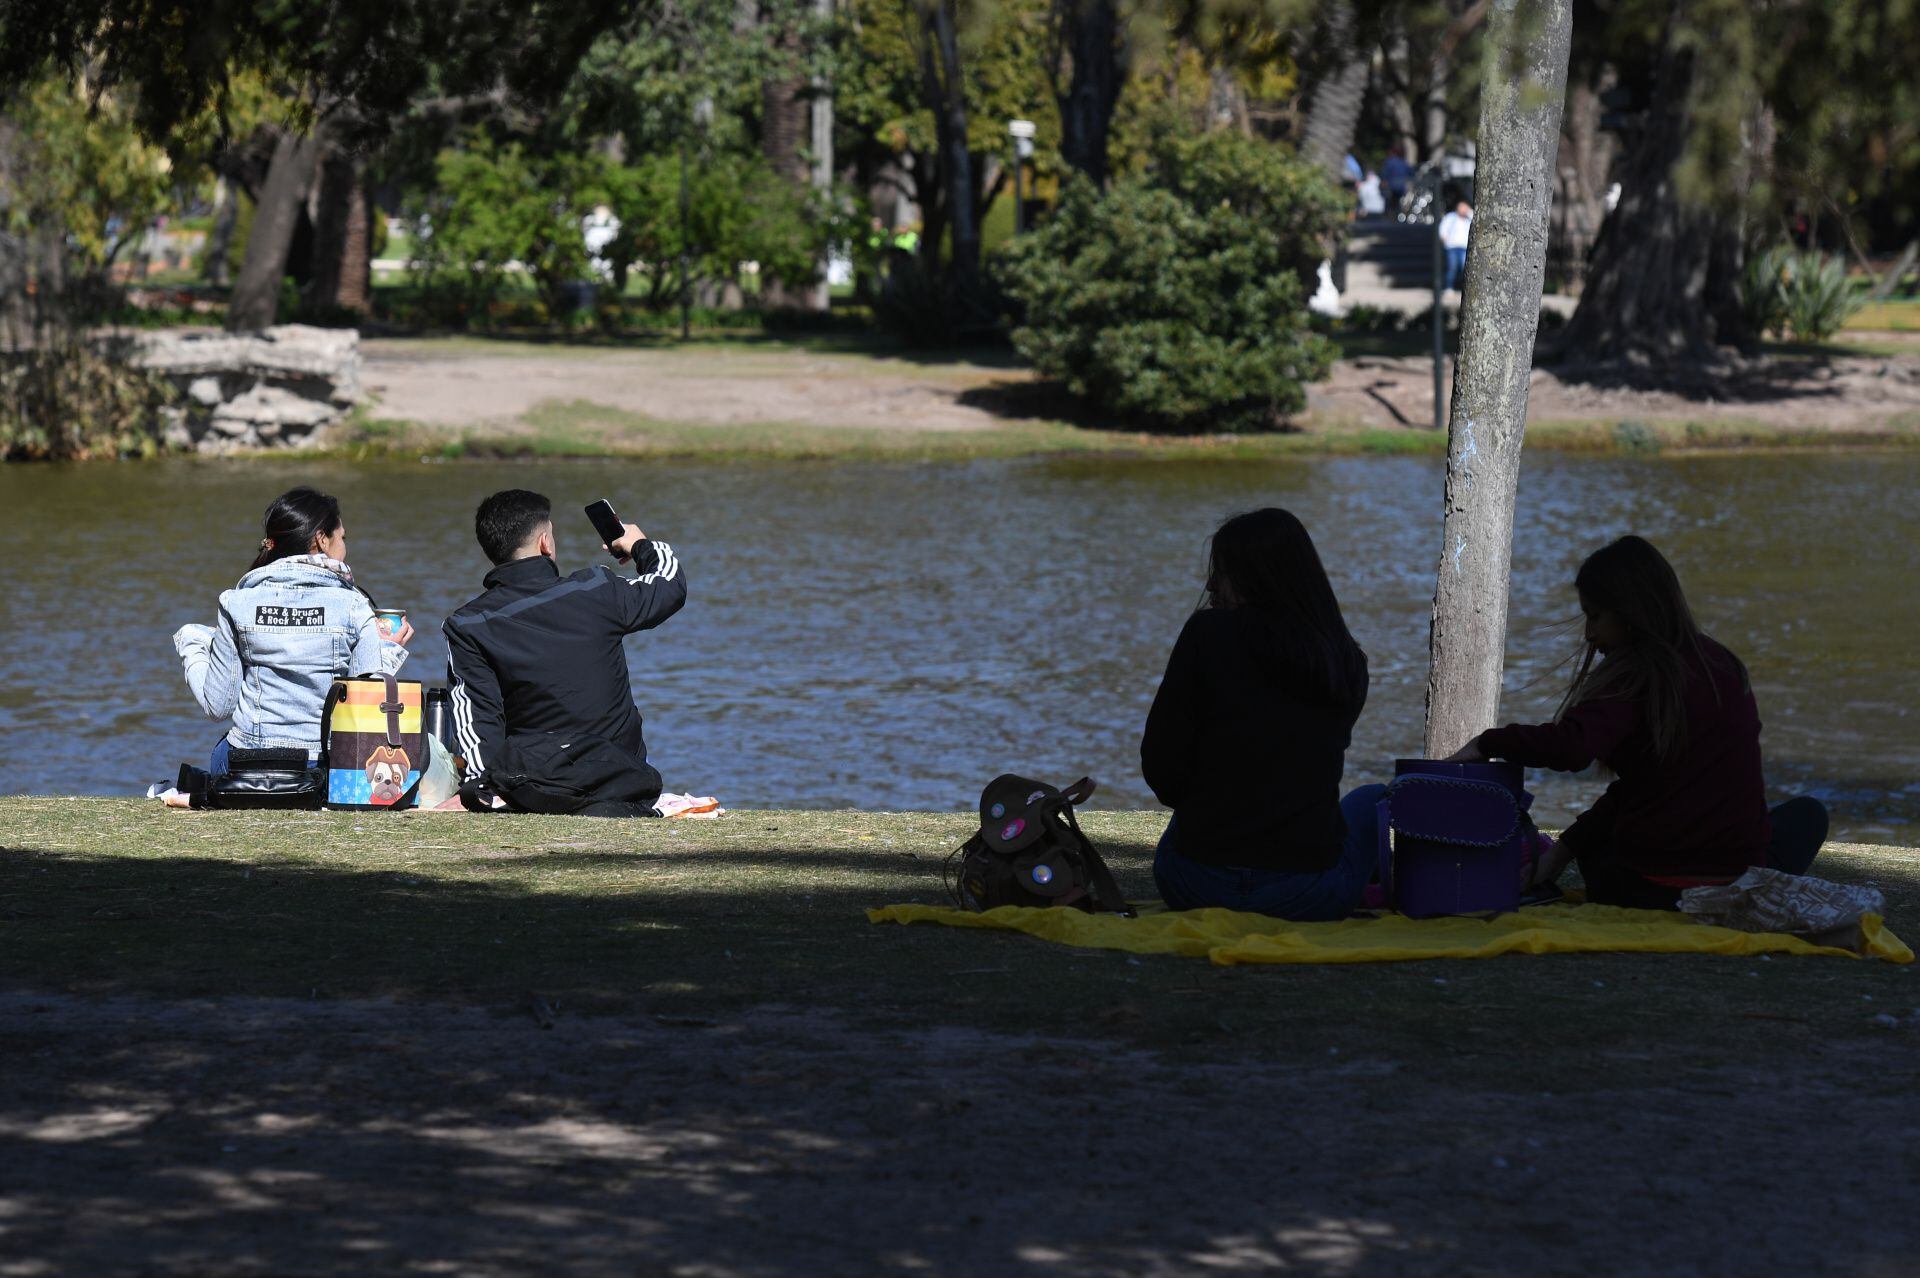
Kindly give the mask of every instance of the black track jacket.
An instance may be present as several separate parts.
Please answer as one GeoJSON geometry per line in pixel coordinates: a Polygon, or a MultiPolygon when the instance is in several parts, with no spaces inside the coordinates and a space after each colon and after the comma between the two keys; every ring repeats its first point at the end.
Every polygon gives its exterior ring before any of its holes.
{"type": "Polygon", "coordinates": [[[615,743],[646,759],[641,716],[634,705],[623,642],[626,635],[655,627],[681,609],[687,596],[686,577],[672,548],[667,542],[640,540],[632,557],[641,574],[630,579],[601,564],[561,578],[554,561],[539,555],[499,565],[486,575],[483,593],[448,617],[443,628],[449,646],[450,700],[459,752],[465,756],[469,777],[481,774],[508,736],[529,733],[589,733],[615,743]]]}

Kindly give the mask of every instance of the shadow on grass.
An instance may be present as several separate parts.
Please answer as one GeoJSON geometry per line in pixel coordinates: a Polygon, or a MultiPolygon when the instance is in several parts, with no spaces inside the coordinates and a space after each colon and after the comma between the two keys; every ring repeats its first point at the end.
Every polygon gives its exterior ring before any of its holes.
{"type": "MultiPolygon", "coordinates": [[[[1607,955],[1346,967],[1243,969],[1050,946],[1025,937],[866,924],[861,906],[937,895],[938,847],[961,819],[741,815],[706,832],[559,820],[468,823],[313,817],[295,827],[128,811],[119,832],[83,834],[88,851],[24,844],[0,852],[0,986],[40,991],[0,995],[0,1219],[7,1256],[77,1273],[585,1272],[1049,1274],[1270,1271],[1539,1273],[1564,1259],[1569,1224],[1656,1195],[1663,1210],[1609,1246],[1615,1272],[1721,1269],[1728,1236],[1696,1222],[1740,1217],[1748,1272],[1891,1272],[1917,1241],[1907,1202],[1915,1065],[1869,1015],[1912,991],[1906,972],[1883,964],[1607,955]],[[331,848],[297,855],[261,850],[272,837],[331,848]]],[[[1088,815],[1130,895],[1145,895],[1150,851],[1138,819],[1088,815]]],[[[1912,901],[1914,866],[1848,861],[1846,872],[1893,878],[1912,901]]]]}
{"type": "MultiPolygon", "coordinates": [[[[1855,1004],[1834,1005],[1832,991],[1870,991],[1901,977],[1890,965],[1815,959],[1765,963],[1766,980],[1752,983],[1753,960],[1598,954],[1460,962],[1218,969],[1198,960],[1068,948],[1017,935],[866,923],[862,910],[894,901],[939,901],[943,833],[880,846],[833,847],[830,828],[781,844],[778,824],[728,826],[721,846],[686,843],[651,822],[629,851],[608,848],[605,823],[549,820],[537,827],[495,821],[451,835],[412,822],[389,852],[362,822],[337,858],[253,851],[212,813],[181,829],[183,837],[230,841],[220,855],[125,855],[21,847],[0,852],[0,986],[91,994],[228,995],[337,999],[394,998],[520,1008],[531,991],[583,1012],[713,1016],[774,1004],[802,1005],[872,1024],[916,1028],[953,1023],[1013,1032],[1067,1027],[1149,1048],[1180,1050],[1226,1041],[1284,1055],[1332,1038],[1417,1054],[1459,1032],[1522,1034],[1561,1052],[1657,1030],[1716,1054],[1739,1042],[1777,1041],[1782,999],[1806,1031],[1861,1029],[1855,1004]],[[472,837],[528,843],[469,847],[423,840],[472,837]],[[1356,1023],[1356,999],[1372,1013],[1356,1023]]],[[[1152,899],[1151,845],[1137,833],[1117,839],[1094,829],[1130,898],[1152,899]]],[[[1895,927],[1916,897],[1920,866],[1908,860],[1826,866],[1837,877],[1877,877],[1893,902],[1895,927]]]]}

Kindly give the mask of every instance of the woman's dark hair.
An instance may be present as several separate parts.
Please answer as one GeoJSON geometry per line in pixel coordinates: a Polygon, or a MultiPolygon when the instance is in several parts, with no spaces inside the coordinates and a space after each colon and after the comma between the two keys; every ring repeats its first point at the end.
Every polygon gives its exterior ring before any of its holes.
{"type": "MultiPolygon", "coordinates": [[[[1576,573],[1575,586],[1589,612],[1610,614],[1626,638],[1624,643],[1595,664],[1596,649],[1589,643],[1556,718],[1582,703],[1600,697],[1639,700],[1658,757],[1670,760],[1686,740],[1685,700],[1689,654],[1704,662],[1703,638],[1672,566],[1652,544],[1640,537],[1628,534],[1589,555],[1576,573]]],[[[1744,686],[1748,677],[1744,666],[1729,653],[1744,686]]]]}
{"type": "Polygon", "coordinates": [[[1368,679],[1365,654],[1350,633],[1314,544],[1302,523],[1288,511],[1270,507],[1237,515],[1224,522],[1211,539],[1207,590],[1210,607],[1244,609],[1266,622],[1279,660],[1335,705],[1355,704],[1364,698],[1368,679]]]}
{"type": "Polygon", "coordinates": [[[275,499],[266,510],[263,523],[263,534],[258,553],[247,571],[251,571],[283,558],[311,553],[315,538],[325,538],[342,526],[341,507],[337,499],[305,485],[288,491],[275,499]]]}

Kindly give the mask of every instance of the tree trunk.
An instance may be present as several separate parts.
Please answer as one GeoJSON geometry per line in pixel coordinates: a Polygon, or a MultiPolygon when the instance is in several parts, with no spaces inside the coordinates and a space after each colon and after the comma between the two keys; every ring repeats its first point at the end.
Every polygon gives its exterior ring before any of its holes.
{"type": "Polygon", "coordinates": [[[1449,130],[1450,112],[1448,94],[1451,72],[1451,59],[1445,55],[1437,55],[1430,64],[1427,87],[1423,105],[1423,131],[1419,148],[1411,154],[1416,164],[1428,161],[1444,151],[1449,130]]]}
{"type": "Polygon", "coordinates": [[[335,308],[364,313],[370,307],[371,231],[370,193],[365,180],[363,163],[345,152],[332,152],[320,163],[319,186],[313,209],[314,233],[310,273],[304,295],[308,307],[335,308]]]}
{"type": "Polygon", "coordinates": [[[1621,202],[1602,225],[1578,308],[1560,340],[1559,349],[1589,362],[1633,357],[1658,363],[1711,357],[1715,344],[1743,336],[1738,295],[1743,256],[1740,215],[1692,201],[1680,190],[1676,172],[1691,134],[1690,92],[1693,79],[1693,50],[1678,45],[1678,22],[1670,19],[1644,120],[1621,165],[1621,202]]]}
{"type": "Polygon", "coordinates": [[[1339,178],[1345,178],[1344,159],[1353,146],[1364,101],[1368,72],[1366,52],[1357,47],[1356,18],[1353,5],[1345,0],[1335,0],[1327,6],[1324,38],[1330,62],[1311,92],[1300,151],[1339,178]]]}
{"type": "Polygon", "coordinates": [[[948,266],[949,290],[957,323],[971,323],[981,303],[980,275],[981,235],[974,205],[973,159],[968,146],[968,122],[953,0],[935,0],[924,12],[929,31],[922,48],[923,77],[936,125],[939,151],[939,175],[951,228],[951,255],[948,266]]]}
{"type": "Polygon", "coordinates": [[[222,176],[218,181],[215,212],[203,252],[202,279],[207,285],[224,288],[230,281],[229,257],[233,234],[237,224],[239,207],[239,193],[234,182],[222,176]]]}
{"type": "Polygon", "coordinates": [[[1503,660],[1514,504],[1545,266],[1549,213],[1570,44],[1572,0],[1496,0],[1491,25],[1478,140],[1477,203],[1464,285],[1459,354],[1451,405],[1443,539],[1432,618],[1425,746],[1428,757],[1443,757],[1497,721],[1503,660]]]}
{"type": "Polygon", "coordinates": [[[1067,27],[1064,42],[1071,60],[1071,74],[1067,91],[1058,98],[1062,130],[1061,153],[1064,163],[1087,176],[1098,188],[1105,188],[1109,174],[1109,141],[1112,117],[1126,79],[1129,58],[1115,0],[1062,0],[1067,27]]]}
{"type": "Polygon", "coordinates": [[[1617,78],[1611,67],[1603,67],[1591,78],[1569,85],[1563,124],[1563,181],[1556,198],[1555,213],[1560,223],[1560,241],[1571,280],[1584,281],[1586,262],[1606,216],[1605,197],[1616,148],[1614,135],[1601,129],[1602,109],[1601,94],[1612,88],[1617,78]]]}
{"type": "Polygon", "coordinates": [[[379,215],[363,165],[356,168],[353,200],[349,210],[346,234],[342,248],[339,287],[334,301],[343,309],[361,314],[370,313],[372,305],[372,266],[375,238],[375,219],[379,215]]]}
{"type": "Polygon", "coordinates": [[[1382,45],[1380,61],[1381,74],[1370,75],[1370,94],[1375,95],[1381,110],[1403,155],[1417,158],[1420,154],[1420,123],[1417,117],[1423,100],[1412,73],[1414,59],[1402,16],[1382,45]]]}
{"type": "MultiPolygon", "coordinates": [[[[4,221],[0,221],[0,328],[8,350],[17,352],[28,342],[28,287],[30,279],[29,244],[25,237],[11,232],[4,221]]],[[[0,203],[11,203],[19,181],[18,126],[8,117],[0,114],[0,203]]]]}
{"type": "Polygon", "coordinates": [[[948,193],[944,187],[938,150],[931,152],[913,152],[911,177],[914,193],[912,202],[919,210],[921,227],[917,253],[919,265],[928,280],[938,279],[942,271],[948,229],[948,193]]]}
{"type": "Polygon", "coordinates": [[[274,324],[290,247],[315,170],[318,145],[315,137],[283,133],[275,145],[272,162],[258,200],[243,265],[229,305],[226,328],[233,332],[256,331],[274,324]]]}
{"type": "MultiPolygon", "coordinates": [[[[775,45],[786,64],[780,73],[767,78],[761,85],[761,143],[764,157],[777,175],[801,189],[810,188],[814,176],[807,153],[811,130],[811,114],[807,81],[791,71],[798,58],[799,39],[791,24],[781,31],[775,45]]],[[[771,310],[810,306],[812,287],[794,288],[770,278],[763,280],[760,296],[761,304],[771,310]]]]}
{"type": "MultiPolygon", "coordinates": [[[[824,208],[832,196],[835,162],[833,139],[835,107],[832,82],[822,73],[813,79],[810,105],[812,181],[816,197],[824,208]]],[[[808,299],[812,309],[824,313],[831,310],[831,288],[830,273],[832,249],[819,264],[819,275],[808,299]]],[[[830,22],[833,14],[833,0],[815,0],[815,18],[823,24],[830,22]]]]}

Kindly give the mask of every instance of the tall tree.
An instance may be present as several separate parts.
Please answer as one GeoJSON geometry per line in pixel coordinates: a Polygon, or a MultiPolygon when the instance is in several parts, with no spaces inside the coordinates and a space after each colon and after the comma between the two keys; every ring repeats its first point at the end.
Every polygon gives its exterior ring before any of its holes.
{"type": "MultiPolygon", "coordinates": [[[[769,43],[780,54],[778,68],[761,81],[761,143],[765,158],[776,174],[803,190],[813,185],[812,144],[813,87],[801,59],[803,37],[796,18],[784,5],[769,13],[763,6],[760,23],[771,31],[769,43]]],[[[775,281],[763,286],[763,301],[774,308],[811,307],[816,294],[812,288],[789,288],[775,281]]]]}
{"type": "Polygon", "coordinates": [[[1301,139],[1301,150],[1336,176],[1344,176],[1344,158],[1352,149],[1365,98],[1368,68],[1367,50],[1361,43],[1356,7],[1347,0],[1328,0],[1321,24],[1314,38],[1325,64],[1311,91],[1301,139]]]}
{"type": "Polygon", "coordinates": [[[1497,720],[1503,662],[1514,506],[1546,256],[1549,212],[1572,29],[1572,0],[1493,0],[1482,91],[1476,182],[1477,201],[1464,286],[1459,357],[1450,414],[1443,539],[1432,618],[1425,745],[1429,757],[1443,757],[1497,720]]]}
{"type": "MultiPolygon", "coordinates": [[[[1744,241],[1744,199],[1751,184],[1729,171],[1709,189],[1687,189],[1683,164],[1697,141],[1699,98],[1706,90],[1703,56],[1687,21],[1686,0],[1670,0],[1651,73],[1637,89],[1646,105],[1621,166],[1621,202],[1602,227],[1579,307],[1563,338],[1561,348],[1592,361],[1637,355],[1658,361],[1707,357],[1715,344],[1745,337],[1739,300],[1744,241]]],[[[1749,95],[1742,112],[1757,123],[1761,108],[1757,95],[1749,95]]],[[[1753,153],[1743,148],[1730,157],[1750,172],[1753,153]]]]}
{"type": "Polygon", "coordinates": [[[316,168],[321,143],[309,132],[284,129],[276,141],[272,160],[258,199],[244,259],[229,302],[226,325],[231,332],[261,330],[274,323],[289,253],[316,168]]]}
{"type": "Polygon", "coordinates": [[[1117,0],[1053,0],[1048,67],[1061,119],[1061,161],[1085,175],[1098,187],[1105,187],[1109,175],[1109,142],[1114,114],[1129,73],[1133,50],[1117,0]]]}
{"type": "Polygon", "coordinates": [[[278,145],[254,215],[258,250],[250,243],[229,314],[229,327],[258,325],[274,318],[289,248],[330,118],[346,107],[368,122],[391,121],[430,85],[459,92],[479,87],[532,97],[550,97],[561,91],[584,52],[602,31],[628,22],[642,0],[608,0],[595,6],[553,0],[292,0],[286,3],[207,6],[202,0],[44,0],[8,9],[0,20],[0,92],[27,81],[49,62],[73,74],[84,65],[97,69],[96,83],[105,90],[124,84],[134,91],[146,137],[165,140],[185,121],[226,99],[236,74],[254,70],[275,78],[293,109],[285,146],[278,145]]]}
{"type": "Polygon", "coordinates": [[[922,23],[919,51],[926,103],[934,118],[937,141],[937,166],[941,184],[947,191],[950,222],[949,295],[956,317],[967,317],[983,305],[980,271],[981,239],[979,209],[971,195],[975,187],[964,78],[959,40],[958,0],[914,0],[922,23]]]}
{"type": "Polygon", "coordinates": [[[1862,198],[1920,189],[1920,90],[1910,69],[1920,57],[1920,27],[1910,0],[1824,0],[1823,4],[1753,3],[1749,0],[1583,0],[1583,11],[1594,14],[1580,56],[1610,62],[1633,101],[1623,116],[1628,138],[1619,169],[1622,199],[1602,228],[1579,309],[1562,340],[1562,349],[1583,358],[1634,357],[1653,363],[1695,361],[1720,344],[1749,337],[1735,299],[1748,241],[1777,238],[1786,212],[1829,213],[1842,195],[1862,198]]]}
{"type": "Polygon", "coordinates": [[[919,261],[928,278],[944,281],[948,292],[972,312],[956,317],[966,324],[988,319],[960,277],[980,278],[978,249],[967,259],[961,242],[979,243],[987,211],[1008,182],[1006,121],[1023,117],[1035,121],[1041,155],[1051,151],[1058,131],[1055,103],[1046,74],[1046,0],[855,0],[844,58],[836,68],[836,113],[843,141],[861,173],[874,182],[895,183],[920,213],[919,261]]]}

